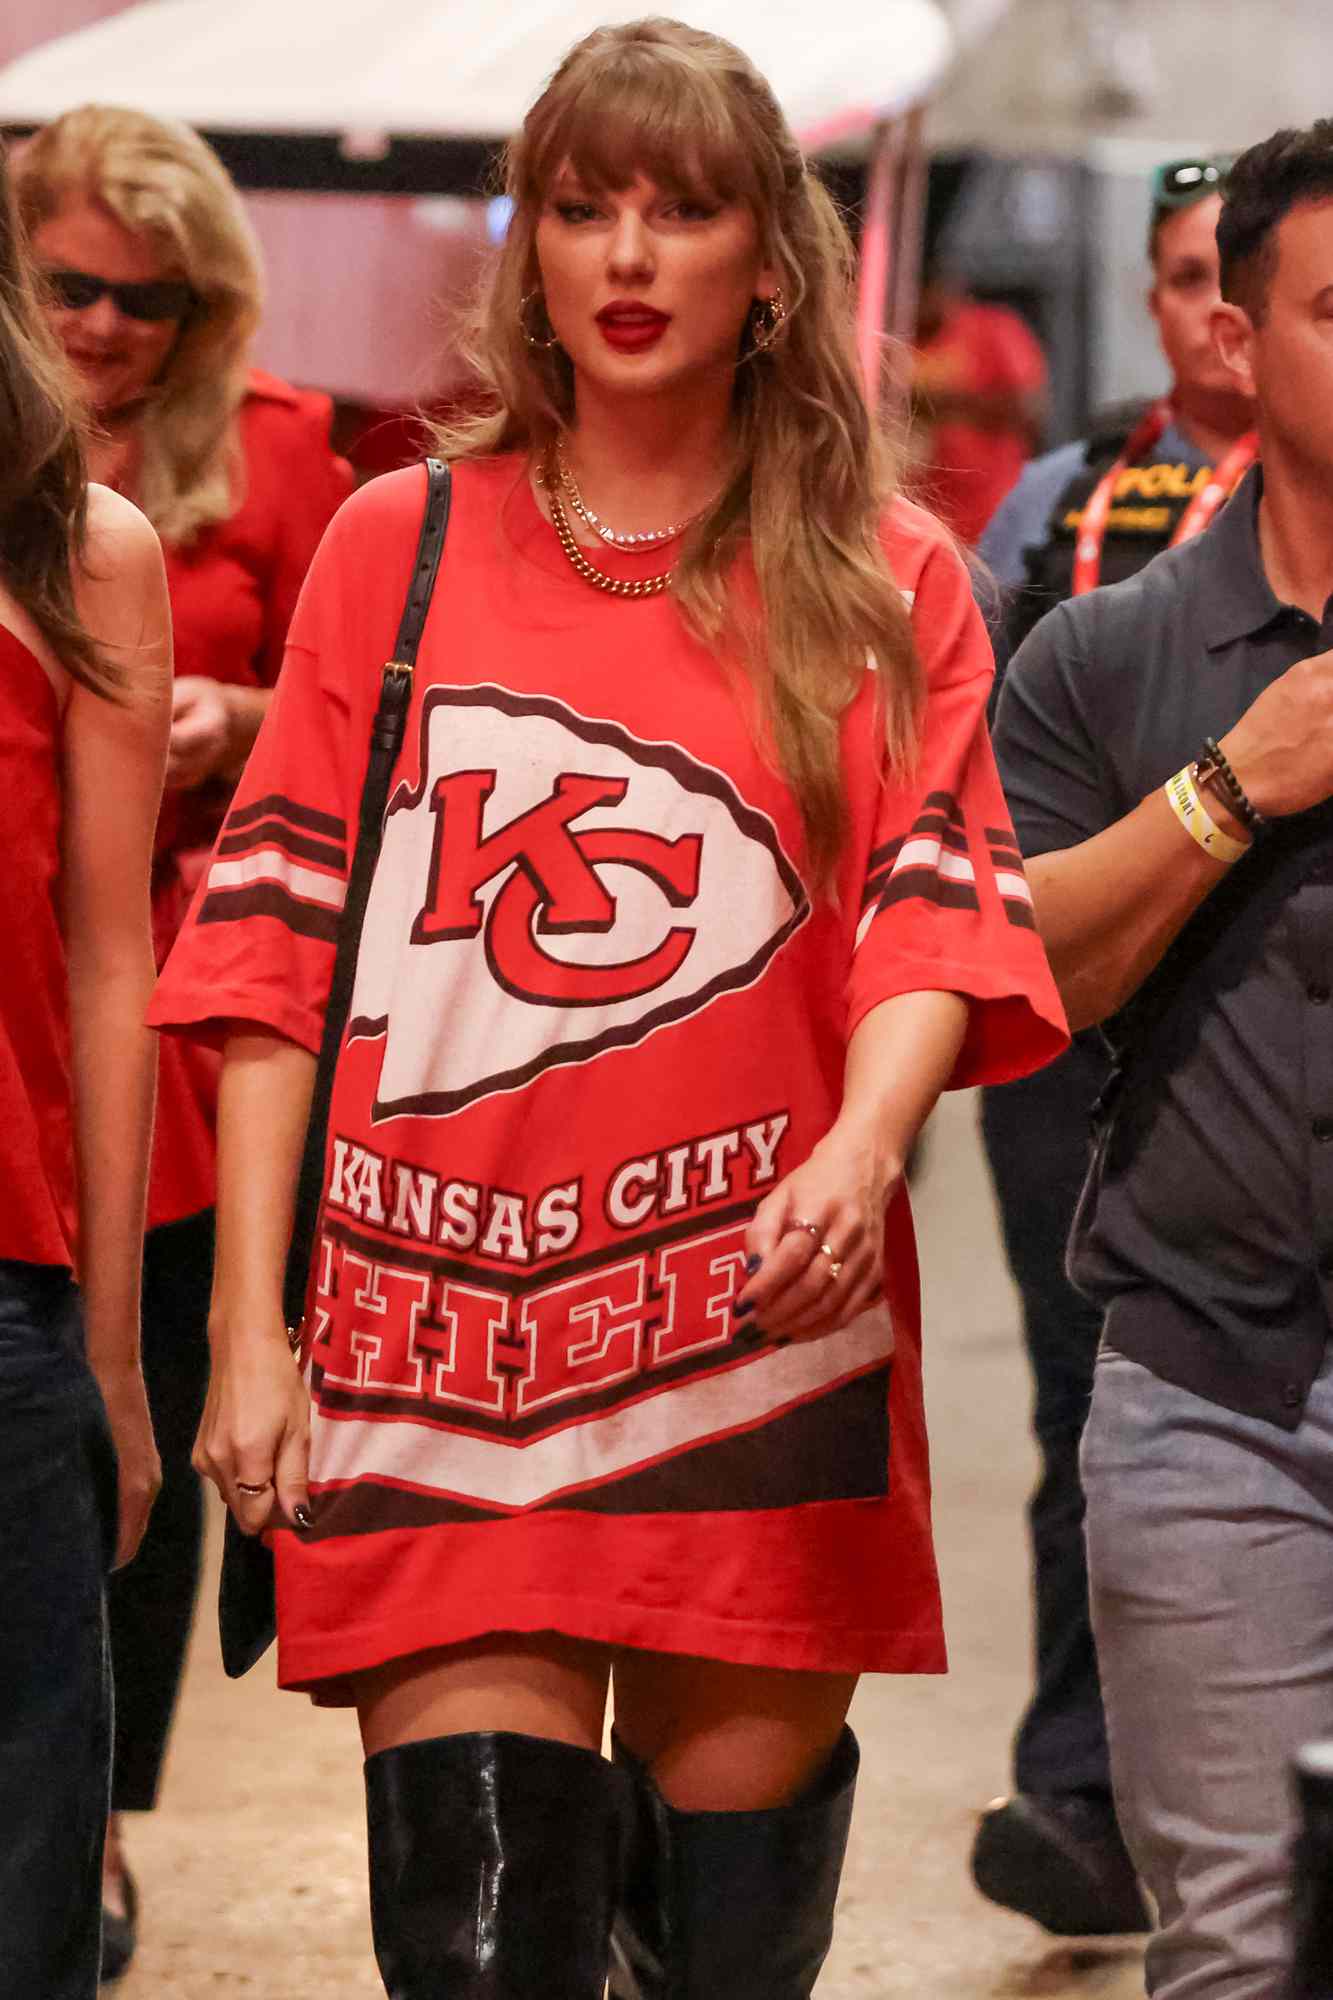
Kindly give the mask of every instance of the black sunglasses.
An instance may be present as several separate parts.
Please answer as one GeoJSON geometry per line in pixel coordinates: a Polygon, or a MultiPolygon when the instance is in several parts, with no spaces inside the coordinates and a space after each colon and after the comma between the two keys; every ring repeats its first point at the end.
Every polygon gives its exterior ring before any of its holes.
{"type": "Polygon", "coordinates": [[[196,301],[196,294],[186,281],[169,279],[133,282],[112,282],[76,269],[46,269],[42,275],[60,307],[80,312],[93,306],[105,296],[110,296],[121,314],[137,320],[155,322],[184,318],[196,301]]]}

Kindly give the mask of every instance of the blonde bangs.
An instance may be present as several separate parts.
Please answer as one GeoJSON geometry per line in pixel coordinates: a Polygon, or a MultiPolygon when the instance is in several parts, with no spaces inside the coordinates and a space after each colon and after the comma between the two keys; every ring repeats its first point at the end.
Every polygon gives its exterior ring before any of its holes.
{"type": "Polygon", "coordinates": [[[664,189],[692,199],[747,202],[757,211],[766,205],[757,167],[755,133],[744,129],[734,99],[716,74],[696,64],[667,61],[660,47],[620,49],[595,69],[570,79],[565,93],[552,92],[546,118],[527,132],[512,156],[514,199],[531,210],[544,202],[563,168],[568,167],[588,192],[623,191],[639,174],[664,189]]]}

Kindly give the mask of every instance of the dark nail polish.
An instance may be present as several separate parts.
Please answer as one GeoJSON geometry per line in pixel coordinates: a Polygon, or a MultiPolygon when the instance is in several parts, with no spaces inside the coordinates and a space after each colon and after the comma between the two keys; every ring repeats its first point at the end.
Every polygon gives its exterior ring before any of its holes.
{"type": "Polygon", "coordinates": [[[755,1310],[754,1300],[733,1304],[732,1310],[734,1318],[741,1319],[755,1310]]]}
{"type": "Polygon", "coordinates": [[[745,1268],[748,1275],[752,1275],[758,1270],[762,1260],[758,1254],[752,1254],[746,1258],[745,1268]]]}
{"type": "Polygon", "coordinates": [[[752,1323],[734,1327],[732,1339],[737,1342],[743,1342],[748,1345],[760,1343],[764,1337],[762,1328],[752,1323]]]}
{"type": "Polygon", "coordinates": [[[307,1531],[313,1528],[313,1517],[308,1508],[303,1505],[298,1505],[293,1510],[293,1519],[299,1530],[307,1531]]]}

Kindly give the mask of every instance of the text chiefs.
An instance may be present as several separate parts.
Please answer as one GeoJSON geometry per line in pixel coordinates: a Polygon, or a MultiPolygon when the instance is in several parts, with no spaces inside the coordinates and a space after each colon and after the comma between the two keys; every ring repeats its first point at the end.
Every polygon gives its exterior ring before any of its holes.
{"type": "MultiPolygon", "coordinates": [[[[315,1314],[315,1356],[324,1385],[370,1396],[420,1399],[454,1415],[522,1416],[732,1340],[729,1306],[743,1279],[745,1223],[732,1220],[711,1232],[702,1214],[699,1229],[618,1259],[613,1244],[587,1268],[520,1287],[488,1288],[482,1263],[462,1278],[417,1254],[398,1263],[391,1248],[343,1242],[339,1229],[324,1237],[315,1314]]],[[[513,1269],[572,1255],[583,1237],[587,1194],[579,1176],[551,1185],[534,1196],[442,1175],[339,1137],[334,1142],[324,1214],[330,1223],[339,1215],[412,1243],[513,1269]]],[[[779,1112],[621,1161],[600,1189],[600,1212],[613,1231],[646,1234],[694,1212],[756,1197],[776,1181],[789,1114],[779,1112]]]]}

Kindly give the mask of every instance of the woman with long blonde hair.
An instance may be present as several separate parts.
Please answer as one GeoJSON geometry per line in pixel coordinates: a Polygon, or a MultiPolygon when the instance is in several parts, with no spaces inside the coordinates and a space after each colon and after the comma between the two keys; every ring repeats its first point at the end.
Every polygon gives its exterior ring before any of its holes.
{"type": "Polygon", "coordinates": [[[847,235],[755,68],[724,40],[663,20],[601,30],[571,51],[510,148],[512,215],[476,343],[486,412],[440,442],[452,465],[452,512],[365,916],[348,1024],[337,1061],[299,1371],[282,1334],[282,1261],[378,687],[411,574],[427,479],[416,469],[371,484],[337,518],[314,565],[277,696],[196,907],[155,1000],[155,1020],[222,1042],[220,1256],[212,1315],[214,1370],[198,1454],[243,1528],[275,1546],[282,1683],[357,1708],[366,1760],[375,1949],[391,1996],[537,1996],[650,1996],[807,1996],[828,1947],[858,1755],[844,1718],[860,1671],[938,1671],[943,1655],[928,1517],[914,1266],[902,1162],[940,1087],[1020,1073],[1064,1041],[983,730],[990,655],[961,564],[933,522],[897,499],[853,369],[847,235]],[[600,1755],[609,1684],[614,1683],[616,1757],[600,1755]]]}
{"type": "MultiPolygon", "coordinates": [[[[163,539],[174,626],[176,667],[167,793],[158,826],[153,879],[154,931],[160,963],[172,941],[271,693],[299,587],[320,535],[351,481],[328,444],[329,402],[251,369],[249,356],[263,301],[258,249],[240,199],[218,158],[189,128],[120,107],[87,105],[56,119],[23,148],[15,189],[46,286],[47,316],[87,400],[92,474],[138,502],[163,539]]],[[[124,1859],[119,1812],[154,1806],[194,1606],[202,1533],[202,1494],[190,1461],[207,1379],[206,1317],[212,1262],[216,1058],[174,1043],[163,1050],[144,1263],[145,1369],[163,1456],[164,1487],[140,1556],[111,1589],[111,1645],[117,1687],[114,1810],[107,1847],[104,1976],[122,1973],[134,1949],[137,1891],[124,1859]]]]}

